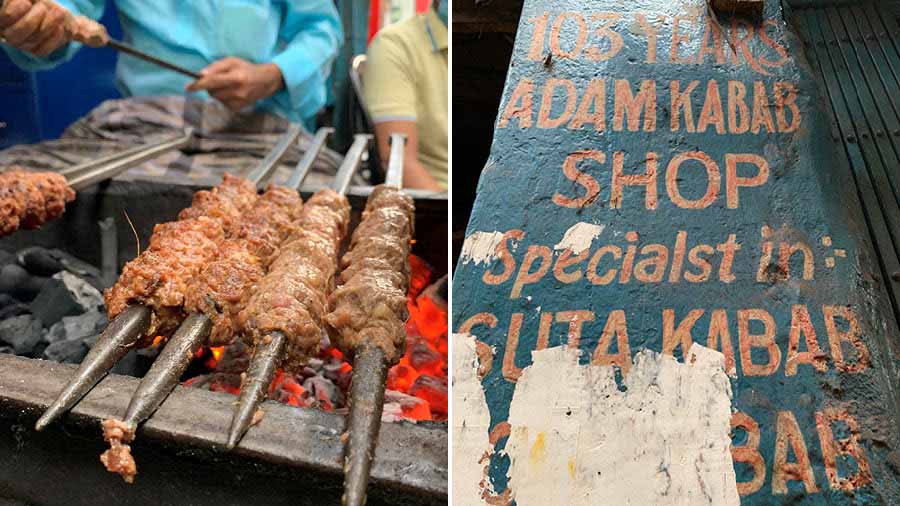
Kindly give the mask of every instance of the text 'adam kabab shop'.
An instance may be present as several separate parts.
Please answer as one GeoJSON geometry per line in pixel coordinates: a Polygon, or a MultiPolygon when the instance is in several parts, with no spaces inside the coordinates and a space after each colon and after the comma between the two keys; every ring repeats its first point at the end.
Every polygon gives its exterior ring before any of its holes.
{"type": "Polygon", "coordinates": [[[806,0],[528,1],[524,3],[490,153],[483,172],[454,280],[454,330],[460,334],[455,369],[472,368],[454,379],[464,424],[454,424],[454,452],[476,456],[457,463],[454,488],[476,504],[628,504],[803,505],[900,504],[900,410],[898,404],[900,257],[900,27],[894,4],[806,0]]]}

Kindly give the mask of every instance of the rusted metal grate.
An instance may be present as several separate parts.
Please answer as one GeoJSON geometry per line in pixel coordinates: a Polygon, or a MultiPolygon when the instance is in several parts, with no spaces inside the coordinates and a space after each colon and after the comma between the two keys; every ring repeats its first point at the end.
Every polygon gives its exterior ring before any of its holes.
{"type": "Polygon", "coordinates": [[[806,43],[807,55],[829,102],[833,124],[833,140],[842,142],[847,163],[853,175],[869,228],[896,316],[900,317],[900,26],[896,13],[887,6],[872,3],[862,6],[803,9],[795,11],[798,28],[806,43]]]}

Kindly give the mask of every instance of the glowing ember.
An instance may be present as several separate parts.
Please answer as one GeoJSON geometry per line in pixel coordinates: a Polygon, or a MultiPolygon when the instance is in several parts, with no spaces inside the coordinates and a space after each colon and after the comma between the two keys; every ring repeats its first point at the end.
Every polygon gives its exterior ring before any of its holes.
{"type": "Polygon", "coordinates": [[[206,366],[213,371],[215,369],[225,350],[225,346],[221,346],[219,347],[213,347],[209,348],[211,356],[206,362],[206,366]]]}
{"type": "MultiPolygon", "coordinates": [[[[385,420],[446,420],[448,409],[448,369],[447,358],[448,316],[443,297],[433,292],[429,286],[433,281],[433,271],[422,258],[410,255],[411,277],[407,303],[410,315],[406,325],[407,335],[406,351],[400,362],[388,372],[385,420]]],[[[324,346],[319,356],[297,374],[288,374],[279,369],[269,389],[268,398],[293,406],[318,408],[327,411],[346,413],[346,398],[352,376],[352,366],[338,349],[324,346]]],[[[194,363],[201,366],[200,375],[185,381],[186,385],[239,395],[241,374],[247,367],[247,352],[239,341],[227,347],[203,347],[196,353],[194,363]]]]}
{"type": "Polygon", "coordinates": [[[448,350],[448,316],[446,307],[438,303],[425,289],[432,281],[433,272],[425,262],[412,254],[410,258],[411,272],[410,288],[407,304],[410,315],[406,325],[407,334],[406,351],[400,362],[389,371],[387,384],[388,388],[414,396],[426,401],[427,405],[417,404],[411,407],[403,406],[403,415],[409,418],[419,420],[447,420],[448,407],[447,391],[448,385],[448,366],[447,362],[448,350]]]}

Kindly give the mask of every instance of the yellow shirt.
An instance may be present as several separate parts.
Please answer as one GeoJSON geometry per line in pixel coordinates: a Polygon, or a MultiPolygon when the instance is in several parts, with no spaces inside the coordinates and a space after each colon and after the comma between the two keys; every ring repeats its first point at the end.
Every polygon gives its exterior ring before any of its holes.
{"type": "Polygon", "coordinates": [[[431,7],[426,12],[385,28],[380,31],[369,47],[364,78],[364,100],[375,123],[387,121],[413,121],[417,123],[419,161],[443,188],[448,187],[448,52],[447,29],[431,7]]]}

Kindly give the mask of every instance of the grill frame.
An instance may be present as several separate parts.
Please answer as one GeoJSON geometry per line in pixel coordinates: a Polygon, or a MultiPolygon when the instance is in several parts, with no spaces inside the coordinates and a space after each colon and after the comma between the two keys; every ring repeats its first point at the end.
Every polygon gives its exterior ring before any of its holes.
{"type": "MultiPolygon", "coordinates": [[[[139,473],[134,485],[125,485],[119,477],[105,471],[97,458],[105,448],[98,423],[104,418],[122,415],[140,379],[115,375],[108,376],[69,413],[40,433],[33,431],[34,422],[73,375],[75,366],[20,357],[0,356],[0,434],[0,454],[14,457],[0,461],[0,497],[41,505],[164,504],[339,504],[343,480],[342,466],[344,417],[311,409],[300,409],[270,401],[262,405],[266,415],[233,452],[223,452],[236,396],[179,386],[151,419],[143,425],[133,446],[139,473]]],[[[62,217],[35,231],[21,231],[0,240],[0,249],[14,251],[29,246],[60,248],[97,266],[101,263],[100,219],[114,216],[117,230],[119,268],[136,255],[135,235],[122,213],[126,210],[142,245],[146,245],[155,224],[175,219],[179,211],[189,205],[194,192],[207,187],[137,180],[105,182],[81,192],[62,217]]],[[[401,423],[383,425],[369,492],[369,504],[438,504],[447,501],[447,425],[443,423],[401,423]]],[[[447,273],[447,197],[411,191],[416,201],[416,242],[412,251],[434,266],[436,277],[447,273]]],[[[371,187],[351,187],[348,194],[353,210],[351,230],[357,226],[371,187]]],[[[305,200],[320,188],[312,185],[301,192],[305,200]]]]}
{"type": "MultiPolygon", "coordinates": [[[[263,403],[264,419],[247,434],[239,446],[227,454],[224,449],[235,397],[228,394],[178,386],[153,417],[142,426],[133,448],[139,473],[133,485],[125,484],[120,477],[105,470],[97,458],[105,448],[100,429],[100,420],[122,414],[140,379],[110,374],[69,413],[40,433],[33,431],[33,423],[75,371],[75,365],[0,355],[0,434],[0,454],[7,456],[0,460],[0,496],[42,505],[108,505],[183,504],[201,505],[290,504],[338,504],[342,492],[343,416],[312,409],[300,409],[271,401],[263,403]]],[[[447,424],[427,423],[383,424],[370,487],[369,504],[436,504],[447,499],[447,424]]]]}

